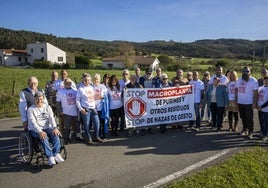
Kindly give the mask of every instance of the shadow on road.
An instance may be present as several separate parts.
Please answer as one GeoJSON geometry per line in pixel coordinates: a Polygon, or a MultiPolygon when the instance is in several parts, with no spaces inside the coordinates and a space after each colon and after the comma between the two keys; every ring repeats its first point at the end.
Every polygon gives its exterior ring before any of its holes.
{"type": "MultiPolygon", "coordinates": [[[[202,127],[201,131],[193,131],[169,128],[167,134],[160,134],[159,128],[153,128],[153,135],[147,134],[143,136],[138,135],[132,136],[125,136],[127,132],[121,133],[121,137],[110,137],[107,142],[95,144],[86,148],[94,150],[95,147],[102,147],[104,151],[108,147],[117,147],[126,146],[127,148],[123,155],[145,155],[149,154],[160,155],[177,155],[191,153],[196,153],[208,151],[217,151],[219,150],[237,147],[260,146],[268,147],[268,142],[257,139],[257,133],[255,133],[255,139],[250,140],[246,137],[241,135],[237,132],[233,132],[225,131],[217,132],[208,127],[202,127]]],[[[1,155],[1,160],[0,173],[9,172],[23,172],[38,173],[45,169],[50,168],[46,165],[42,165],[36,169],[34,165],[22,164],[19,159],[18,151],[18,147],[14,146],[11,148],[3,148],[3,146],[12,144],[14,145],[18,143],[18,137],[24,131],[14,130],[15,131],[10,130],[8,131],[0,131],[1,145],[2,149],[0,149],[1,155]]],[[[84,147],[82,143],[75,143],[81,145],[84,147]]],[[[68,153],[72,153],[71,149],[68,153]]],[[[18,127],[13,128],[17,129],[18,127]]]]}

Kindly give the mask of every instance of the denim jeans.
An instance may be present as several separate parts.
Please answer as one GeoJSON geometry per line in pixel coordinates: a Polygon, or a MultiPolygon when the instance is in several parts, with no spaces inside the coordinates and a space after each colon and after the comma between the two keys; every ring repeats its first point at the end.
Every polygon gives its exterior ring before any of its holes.
{"type": "MultiPolygon", "coordinates": [[[[201,122],[200,111],[199,107],[200,103],[194,103],[195,116],[196,120],[195,119],[196,123],[196,127],[199,128],[200,128],[201,122]]],[[[189,122],[189,126],[193,126],[194,124],[194,120],[190,120],[189,122]]]]}
{"type": "Polygon", "coordinates": [[[267,134],[268,132],[268,112],[266,112],[258,111],[258,115],[259,119],[260,129],[263,136],[268,136],[267,134]]]}
{"type": "MultiPolygon", "coordinates": [[[[44,132],[46,132],[47,136],[44,140],[41,140],[40,138],[40,142],[44,150],[47,157],[48,158],[52,156],[54,156],[60,152],[60,143],[59,136],[55,136],[52,131],[54,130],[52,129],[45,129],[44,132]],[[52,148],[51,149],[50,143],[52,144],[52,148]]],[[[31,135],[31,136],[35,138],[39,138],[39,134],[34,131],[30,130],[29,132],[31,135]]]]}
{"type": "Polygon", "coordinates": [[[211,114],[210,109],[206,100],[205,99],[202,103],[201,113],[201,117],[202,119],[206,117],[204,117],[205,113],[205,109],[207,113],[207,117],[209,121],[210,119],[211,114]]]}
{"type": "Polygon", "coordinates": [[[65,132],[64,137],[65,140],[68,140],[69,138],[71,127],[72,126],[74,134],[75,133],[80,133],[80,129],[78,120],[78,116],[72,116],[64,114],[63,115],[63,119],[65,132]]]}
{"type": "Polygon", "coordinates": [[[83,123],[85,134],[85,138],[88,139],[86,140],[91,139],[90,131],[91,127],[90,127],[93,123],[94,127],[94,131],[96,139],[98,137],[99,137],[100,122],[98,114],[96,110],[94,109],[87,109],[87,114],[82,114],[81,112],[81,117],[83,121],[83,123]],[[92,124],[90,123],[92,120],[92,124]]]}

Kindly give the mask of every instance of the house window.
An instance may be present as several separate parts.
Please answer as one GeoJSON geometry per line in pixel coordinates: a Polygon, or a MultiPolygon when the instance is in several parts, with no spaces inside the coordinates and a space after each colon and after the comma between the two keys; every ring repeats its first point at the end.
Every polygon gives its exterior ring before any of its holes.
{"type": "Polygon", "coordinates": [[[31,48],[31,53],[33,53],[33,48],[31,48]]]}
{"type": "Polygon", "coordinates": [[[63,62],[63,57],[58,57],[58,62],[63,62]]]}
{"type": "Polygon", "coordinates": [[[44,61],[44,57],[41,57],[41,60],[44,61]]]}
{"type": "Polygon", "coordinates": [[[0,56],[0,63],[2,63],[2,56],[0,56]]]}
{"type": "Polygon", "coordinates": [[[18,61],[21,62],[21,57],[18,57],[18,61]]]}
{"type": "Polygon", "coordinates": [[[44,48],[39,49],[41,50],[41,53],[44,53],[44,48]]]}

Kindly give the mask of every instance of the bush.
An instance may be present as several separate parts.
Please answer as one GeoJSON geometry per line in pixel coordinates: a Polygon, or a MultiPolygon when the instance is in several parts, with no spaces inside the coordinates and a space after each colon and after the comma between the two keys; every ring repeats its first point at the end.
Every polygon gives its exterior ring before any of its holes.
{"type": "Polygon", "coordinates": [[[92,62],[88,57],[82,56],[76,56],[75,59],[75,67],[78,69],[94,69],[94,66],[92,62]]]}
{"type": "Polygon", "coordinates": [[[47,69],[53,68],[53,63],[49,61],[36,60],[33,62],[33,66],[34,68],[47,69]]]}

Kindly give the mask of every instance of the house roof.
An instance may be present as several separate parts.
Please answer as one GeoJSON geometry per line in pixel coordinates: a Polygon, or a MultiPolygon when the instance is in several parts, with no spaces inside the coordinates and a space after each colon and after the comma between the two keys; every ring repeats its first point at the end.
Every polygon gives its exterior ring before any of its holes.
{"type": "MultiPolygon", "coordinates": [[[[154,62],[156,58],[155,57],[141,56],[134,56],[135,58],[135,64],[145,65],[149,65],[153,63],[154,62]]],[[[112,61],[123,62],[124,58],[124,56],[114,56],[116,57],[112,57],[104,58],[102,60],[103,62],[112,61]]]]}
{"type": "Polygon", "coordinates": [[[14,55],[18,54],[23,55],[27,55],[27,51],[25,50],[10,49],[1,49],[2,52],[3,50],[3,54],[7,54],[14,55]]]}

